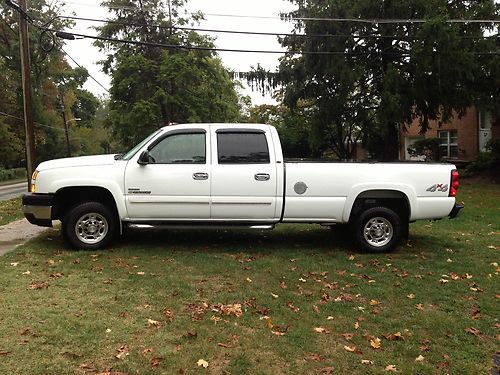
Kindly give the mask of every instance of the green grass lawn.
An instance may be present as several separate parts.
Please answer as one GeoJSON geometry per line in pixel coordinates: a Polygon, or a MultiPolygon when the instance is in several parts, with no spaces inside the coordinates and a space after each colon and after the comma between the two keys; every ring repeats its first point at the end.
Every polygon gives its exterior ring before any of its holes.
{"type": "Polygon", "coordinates": [[[22,212],[22,203],[21,198],[15,198],[10,200],[0,201],[0,225],[4,225],[13,221],[23,218],[24,216],[22,212]]]}
{"type": "Polygon", "coordinates": [[[79,252],[66,250],[58,232],[52,231],[0,258],[0,374],[88,374],[112,371],[134,374],[186,373],[337,374],[386,374],[391,365],[401,374],[486,374],[491,370],[500,335],[498,273],[500,241],[500,187],[480,181],[464,181],[459,197],[467,204],[462,216],[456,219],[411,224],[409,241],[390,254],[365,254],[356,252],[342,232],[311,225],[284,225],[271,232],[182,230],[128,234],[107,251],[79,252]],[[196,365],[201,358],[209,364],[207,368],[196,365]]]}

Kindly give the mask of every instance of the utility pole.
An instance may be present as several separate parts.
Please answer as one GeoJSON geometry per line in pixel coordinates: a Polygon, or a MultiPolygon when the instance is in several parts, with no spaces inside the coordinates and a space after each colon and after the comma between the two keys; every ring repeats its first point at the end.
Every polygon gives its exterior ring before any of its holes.
{"type": "Polygon", "coordinates": [[[70,143],[69,138],[68,123],[66,119],[65,111],[64,96],[64,92],[62,89],[59,96],[60,100],[60,106],[63,118],[64,125],[65,129],[65,133],[67,149],[67,157],[71,157],[70,143]]]}
{"type": "Polygon", "coordinates": [[[25,128],[26,162],[28,189],[29,192],[31,189],[31,179],[34,169],[34,161],[35,157],[34,146],[34,127],[32,107],[31,82],[30,79],[30,56],[29,49],[28,28],[26,16],[27,7],[26,0],[19,0],[18,5],[23,12],[19,12],[19,30],[20,46],[21,68],[23,95],[24,116],[25,128]]]}

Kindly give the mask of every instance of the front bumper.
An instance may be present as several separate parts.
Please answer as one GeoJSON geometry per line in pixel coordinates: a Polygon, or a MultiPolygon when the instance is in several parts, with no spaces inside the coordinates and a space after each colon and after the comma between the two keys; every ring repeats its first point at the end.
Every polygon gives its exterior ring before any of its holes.
{"type": "Polygon", "coordinates": [[[52,209],[54,202],[54,196],[51,194],[43,194],[29,193],[23,195],[22,199],[23,207],[23,212],[27,220],[32,224],[45,227],[52,227],[52,209]]]}
{"type": "Polygon", "coordinates": [[[458,216],[461,212],[461,211],[464,207],[464,205],[462,204],[456,203],[452,210],[451,211],[449,215],[449,218],[452,219],[458,216]]]}

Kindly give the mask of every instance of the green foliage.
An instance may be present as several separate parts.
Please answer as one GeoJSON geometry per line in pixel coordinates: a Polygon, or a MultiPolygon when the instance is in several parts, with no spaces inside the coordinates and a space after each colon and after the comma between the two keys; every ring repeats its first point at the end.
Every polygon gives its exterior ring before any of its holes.
{"type": "Polygon", "coordinates": [[[500,172],[500,140],[496,139],[491,139],[488,143],[486,147],[488,151],[479,153],[476,158],[467,168],[467,172],[478,172],[487,171],[495,173],[497,177],[500,172]]]}
{"type": "Polygon", "coordinates": [[[450,19],[494,19],[499,17],[500,5],[490,0],[481,2],[433,0],[372,1],[364,0],[353,2],[342,0],[289,0],[298,7],[289,15],[302,21],[296,23],[295,33],[310,36],[306,38],[297,35],[287,36],[279,40],[288,50],[332,53],[336,54],[288,54],[282,58],[278,72],[264,75],[259,70],[250,78],[269,88],[282,84],[284,94],[284,103],[291,108],[300,100],[310,100],[314,109],[311,125],[311,139],[343,158],[350,158],[358,140],[362,139],[365,146],[375,158],[398,159],[399,141],[399,128],[417,119],[423,132],[427,131],[430,119],[446,122],[456,115],[461,116],[470,105],[492,106],[498,99],[500,58],[497,53],[500,47],[494,38],[484,39],[485,32],[499,33],[492,25],[476,23],[460,24],[446,21],[450,19]],[[320,22],[316,18],[333,18],[356,19],[427,19],[426,23],[320,22]],[[272,77],[272,85],[265,81],[272,77]],[[320,34],[332,37],[314,36],[320,34]]]}
{"type": "MultiPolygon", "coordinates": [[[[95,43],[102,50],[110,51],[106,60],[102,61],[103,69],[112,75],[112,86],[110,91],[109,116],[106,122],[125,147],[129,147],[138,142],[154,130],[172,123],[195,122],[235,122],[241,119],[239,99],[235,89],[235,83],[219,59],[209,51],[168,50],[150,46],[132,45],[100,41],[95,43]]],[[[143,0],[143,8],[132,9],[125,12],[113,7],[122,3],[118,0],[109,0],[104,3],[120,24],[108,24],[99,28],[100,36],[111,37],[126,35],[129,40],[169,44],[175,45],[179,44],[208,47],[214,46],[210,39],[193,32],[169,29],[170,21],[164,10],[163,2],[155,0],[143,0]],[[137,19],[142,23],[163,25],[150,31],[137,24],[137,19]],[[122,24],[132,20],[133,24],[126,25],[122,24]]],[[[181,26],[190,20],[179,17],[179,9],[185,1],[172,1],[172,22],[181,26]]]]}
{"type": "Polygon", "coordinates": [[[423,139],[417,140],[414,144],[410,145],[407,149],[409,154],[413,157],[417,157],[422,156],[424,157],[426,161],[436,161],[440,159],[439,152],[439,148],[440,140],[437,138],[425,138],[423,139]]]}
{"type": "Polygon", "coordinates": [[[20,168],[6,169],[0,168],[0,182],[19,179],[27,177],[26,176],[26,169],[24,168],[20,168]]]}
{"type": "Polygon", "coordinates": [[[310,146],[309,138],[310,130],[310,119],[308,113],[309,107],[302,102],[293,111],[283,105],[262,105],[251,107],[249,111],[249,117],[248,122],[253,123],[263,123],[275,126],[280,136],[284,156],[288,158],[297,158],[310,157],[314,153],[310,146]]]}
{"type": "MultiPolygon", "coordinates": [[[[29,27],[29,34],[31,69],[31,79],[33,98],[33,111],[35,123],[35,162],[66,156],[67,152],[60,97],[64,103],[66,118],[68,122],[72,156],[88,153],[91,148],[84,146],[96,141],[96,136],[99,132],[80,131],[79,128],[92,128],[99,125],[95,120],[96,111],[100,101],[91,93],[82,88],[88,76],[88,72],[83,68],[71,68],[63,52],[57,46],[47,53],[41,47],[41,40],[47,41],[47,35],[41,38],[41,31],[35,27],[29,27]],[[79,122],[72,121],[76,118],[82,118],[79,122]]],[[[0,167],[14,167],[25,164],[23,109],[22,102],[21,67],[19,58],[18,13],[1,1],[0,6],[0,80],[0,119],[0,167]]],[[[50,3],[45,0],[29,0],[29,12],[40,23],[50,21],[49,26],[55,29],[63,29],[72,22],[55,17],[61,11],[60,4],[50,3]]],[[[92,151],[98,152],[102,149],[93,147],[92,151]]]]}

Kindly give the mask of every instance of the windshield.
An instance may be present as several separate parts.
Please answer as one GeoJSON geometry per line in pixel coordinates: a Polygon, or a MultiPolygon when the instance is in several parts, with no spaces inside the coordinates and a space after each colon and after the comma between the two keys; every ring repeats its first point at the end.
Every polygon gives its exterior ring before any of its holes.
{"type": "Polygon", "coordinates": [[[161,128],[150,135],[141,142],[126,153],[123,155],[122,159],[124,160],[128,160],[134,156],[137,152],[139,150],[154,137],[160,132],[161,132],[161,128]]]}

